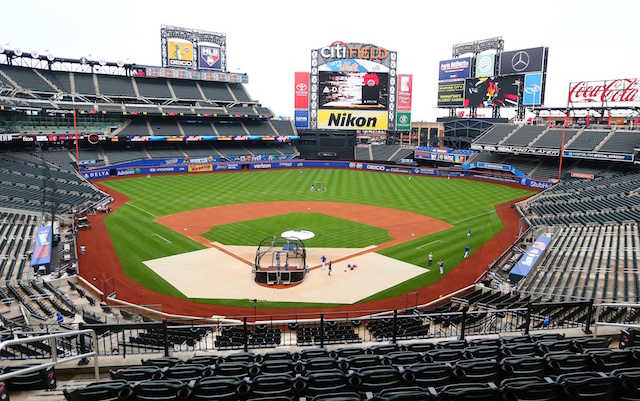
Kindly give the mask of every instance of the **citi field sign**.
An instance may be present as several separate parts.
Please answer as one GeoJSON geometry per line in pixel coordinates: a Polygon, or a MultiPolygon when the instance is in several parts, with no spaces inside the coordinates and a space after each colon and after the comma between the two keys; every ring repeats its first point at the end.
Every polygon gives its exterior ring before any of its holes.
{"type": "Polygon", "coordinates": [[[328,46],[319,49],[320,54],[325,60],[340,59],[357,59],[377,61],[383,60],[387,58],[389,53],[387,49],[369,44],[347,43],[337,41],[328,46]]]}

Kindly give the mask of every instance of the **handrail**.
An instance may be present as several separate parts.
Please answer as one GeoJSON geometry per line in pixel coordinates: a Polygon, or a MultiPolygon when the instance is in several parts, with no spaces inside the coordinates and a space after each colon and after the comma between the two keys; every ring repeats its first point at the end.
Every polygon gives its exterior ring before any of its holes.
{"type": "Polygon", "coordinates": [[[601,303],[597,305],[594,305],[595,309],[594,313],[595,317],[594,324],[593,337],[597,337],[598,329],[599,326],[627,327],[636,327],[640,328],[640,325],[631,323],[624,323],[626,324],[618,323],[600,322],[599,319],[601,315],[602,309],[608,307],[626,307],[636,308],[640,307],[640,304],[636,303],[617,303],[601,303]]]}
{"type": "MultiPolygon", "coordinates": [[[[91,336],[93,345],[97,347],[97,340],[95,331],[90,329],[66,331],[38,336],[8,340],[0,342],[0,351],[10,345],[44,341],[49,340],[51,348],[51,357],[52,361],[34,366],[18,370],[8,373],[0,374],[0,383],[8,379],[19,375],[42,370],[65,362],[92,357],[94,358],[94,367],[95,381],[99,382],[99,372],[98,355],[97,351],[84,352],[77,355],[59,359],[57,353],[56,339],[63,337],[67,337],[87,334],[91,336]]],[[[81,346],[81,350],[85,348],[81,346]]]]}

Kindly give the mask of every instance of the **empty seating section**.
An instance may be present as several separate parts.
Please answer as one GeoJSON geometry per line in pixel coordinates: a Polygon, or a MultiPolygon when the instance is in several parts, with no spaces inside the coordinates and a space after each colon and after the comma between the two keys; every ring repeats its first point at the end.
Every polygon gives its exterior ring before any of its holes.
{"type": "MultiPolygon", "coordinates": [[[[561,227],[554,235],[554,239],[535,271],[532,271],[521,287],[533,295],[542,295],[554,301],[564,301],[574,299],[594,299],[598,301],[613,301],[636,302],[640,297],[640,289],[635,278],[639,275],[635,245],[639,240],[637,223],[626,223],[618,225],[598,225],[561,227]]],[[[622,315],[616,319],[621,320],[622,315]]]]}
{"type": "Polygon", "coordinates": [[[502,145],[517,146],[527,146],[545,130],[548,128],[546,126],[530,125],[523,125],[516,130],[513,134],[502,143],[502,145]]]}
{"type": "Polygon", "coordinates": [[[358,161],[370,161],[372,160],[370,150],[370,146],[365,146],[367,147],[356,147],[355,150],[355,160],[358,161]]]}
{"type": "Polygon", "coordinates": [[[233,102],[235,101],[228,87],[225,83],[213,82],[199,82],[200,87],[205,95],[206,99],[216,102],[233,102]]]}
{"type": "Polygon", "coordinates": [[[386,162],[388,161],[395,160],[394,156],[402,149],[402,145],[372,145],[371,149],[373,156],[374,161],[386,162]]]}
{"type": "Polygon", "coordinates": [[[640,148],[640,132],[636,131],[616,130],[598,150],[600,152],[621,153],[632,154],[636,148],[640,148]]]}
{"type": "Polygon", "coordinates": [[[154,99],[169,99],[173,97],[168,86],[167,85],[167,81],[163,79],[135,78],[135,80],[140,96],[147,98],[154,99]]]}
{"type": "Polygon", "coordinates": [[[144,149],[140,148],[134,148],[132,147],[125,150],[119,149],[111,149],[105,148],[104,151],[109,165],[110,164],[116,164],[128,161],[147,159],[149,158],[146,153],[144,149]]]}
{"type": "Polygon", "coordinates": [[[533,225],[576,224],[587,224],[591,223],[602,224],[609,222],[621,223],[627,221],[640,222],[640,196],[635,192],[640,185],[640,173],[627,173],[608,178],[585,181],[564,181],[527,201],[524,213],[533,225]]]}
{"type": "Polygon", "coordinates": [[[257,112],[250,106],[236,106],[232,107],[227,107],[227,110],[228,114],[232,115],[249,116],[255,117],[257,116],[257,112]]]}
{"type": "Polygon", "coordinates": [[[129,124],[125,126],[121,129],[118,134],[119,137],[134,136],[150,136],[151,134],[149,128],[147,124],[147,120],[132,120],[129,124]]]}
{"type": "Polygon", "coordinates": [[[255,108],[259,115],[266,116],[273,116],[273,114],[269,108],[257,105],[255,108]]]}
{"type": "Polygon", "coordinates": [[[51,149],[42,152],[42,156],[49,162],[54,164],[60,168],[66,170],[73,170],[74,168],[75,160],[71,158],[69,151],[65,149],[51,149]]]}
{"type": "Polygon", "coordinates": [[[503,163],[507,156],[508,155],[486,152],[477,152],[470,161],[473,162],[478,162],[499,163],[503,163]]]}
{"type": "Polygon", "coordinates": [[[221,122],[215,122],[213,124],[218,135],[223,136],[244,136],[248,134],[239,120],[234,122],[227,122],[229,123],[221,122]]]}
{"type": "Polygon", "coordinates": [[[167,81],[171,86],[176,97],[180,99],[191,99],[202,100],[202,96],[199,90],[195,81],[184,80],[180,80],[173,79],[167,81]]]}
{"type": "Polygon", "coordinates": [[[31,69],[4,65],[0,65],[0,70],[8,76],[18,85],[24,89],[37,92],[54,93],[57,91],[38,75],[35,70],[31,69]]]}
{"type": "Polygon", "coordinates": [[[159,106],[161,107],[163,113],[167,113],[171,115],[173,113],[177,115],[187,115],[192,114],[194,113],[191,107],[187,106],[168,105],[159,106]]]}
{"type": "Polygon", "coordinates": [[[93,74],[83,73],[73,73],[73,80],[75,84],[75,93],[83,95],[89,95],[94,96],[96,95],[96,91],[93,76],[93,74]]]}
{"type": "Polygon", "coordinates": [[[548,334],[544,336],[519,336],[494,339],[434,343],[418,342],[407,346],[389,345],[360,348],[340,348],[330,351],[324,348],[307,349],[299,352],[275,351],[260,354],[249,352],[233,352],[222,355],[203,355],[184,358],[171,357],[143,359],[141,365],[109,370],[110,380],[94,383],[74,389],[66,388],[63,392],[68,401],[131,399],[158,400],[310,400],[318,401],[327,400],[499,400],[629,400],[638,398],[640,392],[634,384],[640,372],[637,362],[640,357],[636,348],[617,350],[609,348],[611,338],[585,338],[565,339],[561,336],[548,334]],[[446,362],[435,358],[445,354],[451,355],[446,362]]]}
{"type": "Polygon", "coordinates": [[[242,102],[250,102],[252,101],[246,92],[244,86],[241,84],[228,84],[229,89],[230,89],[237,101],[242,102]]]}
{"type": "Polygon", "coordinates": [[[275,136],[277,133],[273,130],[272,126],[265,122],[257,120],[252,121],[250,120],[241,122],[249,133],[249,135],[266,136],[275,136]]]}
{"type": "Polygon", "coordinates": [[[36,232],[38,221],[37,216],[23,212],[6,212],[4,211],[0,213],[0,279],[8,282],[20,280],[27,277],[30,268],[30,264],[27,253],[31,251],[32,246],[36,232]]]}
{"type": "MultiPolygon", "coordinates": [[[[269,123],[273,126],[276,131],[278,135],[287,136],[291,136],[295,135],[295,133],[292,125],[292,121],[288,120],[270,120],[269,123]]],[[[258,112],[262,114],[259,110],[258,112]]]]}
{"type": "MultiPolygon", "coordinates": [[[[559,149],[561,145],[562,141],[563,129],[549,129],[537,140],[530,146],[536,148],[555,149],[559,149]]],[[[564,143],[565,145],[580,131],[575,129],[566,129],[564,133],[564,143]]]]}
{"type": "Polygon", "coordinates": [[[169,146],[161,147],[151,147],[147,146],[146,149],[149,154],[152,158],[162,159],[163,158],[182,158],[185,156],[180,147],[169,146]]]}
{"type": "Polygon", "coordinates": [[[65,170],[61,170],[51,165],[45,170],[41,161],[36,164],[6,153],[0,153],[0,170],[1,174],[0,193],[3,206],[27,210],[35,210],[42,209],[44,205],[51,205],[55,202],[60,210],[89,201],[98,201],[106,196],[101,192],[74,173],[65,170]],[[47,196],[43,196],[43,189],[46,185],[47,196]]]}
{"type": "Polygon", "coordinates": [[[211,136],[216,135],[211,124],[209,121],[195,121],[191,122],[187,121],[182,121],[181,124],[183,131],[186,136],[211,136]]]}
{"type": "Polygon", "coordinates": [[[97,149],[93,148],[80,148],[78,150],[80,161],[96,161],[100,159],[101,158],[98,153],[97,149]]]}
{"type": "Polygon", "coordinates": [[[517,126],[510,124],[496,124],[484,134],[474,141],[479,144],[496,145],[505,137],[511,133],[517,126]]]}
{"type": "Polygon", "coordinates": [[[185,153],[190,157],[207,157],[211,156],[215,157],[219,156],[215,149],[211,145],[205,146],[200,145],[202,144],[193,145],[187,144],[184,148],[185,153]],[[198,147],[192,147],[196,145],[198,147]]]}
{"type": "Polygon", "coordinates": [[[118,97],[135,98],[137,97],[134,90],[132,82],[130,77],[113,75],[95,74],[98,80],[99,90],[101,95],[118,97]]]}
{"type": "Polygon", "coordinates": [[[600,142],[608,135],[609,131],[593,130],[583,130],[580,134],[576,136],[572,142],[566,146],[567,151],[568,150],[593,151],[600,142]]]}
{"type": "Polygon", "coordinates": [[[59,71],[42,70],[38,70],[39,73],[59,90],[65,93],[71,93],[71,89],[69,72],[59,71]]]}
{"type": "Polygon", "coordinates": [[[138,114],[143,113],[157,114],[160,113],[160,109],[157,105],[141,104],[126,104],[125,103],[124,108],[127,112],[132,113],[137,112],[138,114]]]}

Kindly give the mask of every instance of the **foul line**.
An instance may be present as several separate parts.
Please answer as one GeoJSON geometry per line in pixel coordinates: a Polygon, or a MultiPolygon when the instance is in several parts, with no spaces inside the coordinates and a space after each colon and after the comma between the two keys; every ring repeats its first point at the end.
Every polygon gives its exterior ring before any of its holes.
{"type": "Polygon", "coordinates": [[[422,245],[418,247],[415,248],[418,249],[418,250],[429,245],[437,243],[442,242],[441,240],[436,240],[434,241],[433,241],[429,243],[422,245]]]}
{"type": "Polygon", "coordinates": [[[157,216],[141,208],[136,206],[131,203],[127,203],[125,204],[133,207],[155,218],[159,218],[159,216],[157,216]]]}
{"type": "Polygon", "coordinates": [[[451,224],[455,225],[460,223],[463,222],[474,219],[481,216],[491,213],[495,211],[495,209],[491,209],[482,213],[457,221],[456,221],[451,224]]]}
{"type": "Polygon", "coordinates": [[[167,244],[171,244],[171,241],[168,240],[160,235],[156,233],[153,233],[152,236],[154,235],[157,236],[167,242],[167,244]]]}

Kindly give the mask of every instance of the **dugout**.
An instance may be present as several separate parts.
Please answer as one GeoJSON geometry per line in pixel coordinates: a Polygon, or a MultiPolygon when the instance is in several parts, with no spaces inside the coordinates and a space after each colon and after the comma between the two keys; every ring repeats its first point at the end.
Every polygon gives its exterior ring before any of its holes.
{"type": "Polygon", "coordinates": [[[306,263],[306,250],[303,242],[299,239],[292,237],[285,237],[273,236],[265,238],[261,241],[256,251],[255,262],[253,271],[255,274],[255,280],[257,283],[270,285],[277,284],[295,284],[303,281],[308,270],[306,263]]]}

